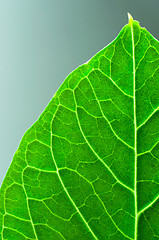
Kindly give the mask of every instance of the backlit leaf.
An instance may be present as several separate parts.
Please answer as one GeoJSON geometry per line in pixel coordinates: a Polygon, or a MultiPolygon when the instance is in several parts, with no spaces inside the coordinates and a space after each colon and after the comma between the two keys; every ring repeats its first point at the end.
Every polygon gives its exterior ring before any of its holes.
{"type": "Polygon", "coordinates": [[[0,239],[15,240],[28,240],[32,239],[41,240],[83,239],[118,240],[159,240],[159,96],[159,43],[145,28],[141,28],[138,22],[133,20],[130,15],[129,23],[125,25],[115,40],[94,56],[91,60],[79,67],[68,76],[36,123],[26,132],[14,157],[0,190],[0,239]]]}

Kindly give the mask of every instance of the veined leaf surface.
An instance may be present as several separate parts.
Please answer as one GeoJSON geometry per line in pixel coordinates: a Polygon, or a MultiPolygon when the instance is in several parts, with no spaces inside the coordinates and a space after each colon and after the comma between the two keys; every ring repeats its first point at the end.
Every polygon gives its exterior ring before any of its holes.
{"type": "Polygon", "coordinates": [[[141,28],[138,22],[130,17],[129,23],[125,25],[115,40],[94,56],[91,60],[79,67],[68,76],[36,123],[26,132],[14,157],[0,190],[0,239],[15,240],[75,239],[126,240],[159,240],[159,110],[159,43],[145,28],[141,28]]]}

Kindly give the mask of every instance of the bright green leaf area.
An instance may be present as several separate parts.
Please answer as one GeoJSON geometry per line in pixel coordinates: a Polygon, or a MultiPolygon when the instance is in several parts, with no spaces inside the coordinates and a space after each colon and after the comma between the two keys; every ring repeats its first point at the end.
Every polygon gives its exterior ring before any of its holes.
{"type": "Polygon", "coordinates": [[[59,240],[65,239],[70,240],[98,240],[155,240],[159,239],[159,43],[145,28],[141,28],[138,22],[131,19],[129,24],[125,25],[115,40],[94,56],[91,60],[79,67],[68,76],[36,123],[26,132],[14,157],[0,190],[0,239],[7,240],[50,240],[54,239],[59,240]]]}

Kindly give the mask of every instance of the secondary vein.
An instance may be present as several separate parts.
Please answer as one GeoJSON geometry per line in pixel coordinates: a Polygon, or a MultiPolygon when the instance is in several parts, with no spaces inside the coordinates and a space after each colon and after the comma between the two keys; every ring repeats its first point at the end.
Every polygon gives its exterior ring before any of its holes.
{"type": "MultiPolygon", "coordinates": [[[[103,160],[96,152],[88,141],[82,129],[79,119],[78,114],[76,109],[76,113],[78,125],[81,133],[84,139],[91,150],[94,154],[102,163],[112,175],[117,182],[125,188],[134,193],[133,189],[132,189],[128,186],[119,180],[117,177],[110,168],[103,160]]],[[[76,104],[77,107],[76,97],[75,99],[75,93],[74,95],[74,100],[76,104]]]]}
{"type": "Polygon", "coordinates": [[[68,198],[73,205],[77,212],[80,216],[82,220],[90,232],[94,238],[94,239],[98,240],[98,239],[94,233],[85,219],[75,203],[71,197],[65,186],[63,181],[60,175],[59,171],[54,155],[52,148],[52,123],[56,114],[57,110],[56,111],[54,114],[54,116],[51,122],[51,137],[50,141],[51,151],[53,161],[55,165],[57,174],[60,182],[68,198]]]}
{"type": "Polygon", "coordinates": [[[154,200],[140,211],[139,210],[138,216],[142,213],[144,212],[149,208],[159,199],[159,194],[154,200]]]}

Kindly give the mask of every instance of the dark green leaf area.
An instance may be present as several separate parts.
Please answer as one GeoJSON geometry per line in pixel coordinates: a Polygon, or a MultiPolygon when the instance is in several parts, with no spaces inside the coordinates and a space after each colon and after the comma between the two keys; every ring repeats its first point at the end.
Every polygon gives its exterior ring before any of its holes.
{"type": "Polygon", "coordinates": [[[91,60],[79,67],[68,76],[38,120],[25,134],[15,155],[2,185],[0,192],[0,239],[15,240],[50,240],[55,239],[60,240],[64,239],[69,240],[79,239],[88,240],[150,240],[159,239],[159,117],[159,74],[158,70],[159,62],[159,44],[147,30],[140,27],[138,22],[134,21],[125,26],[114,41],[94,56],[91,60]]]}

